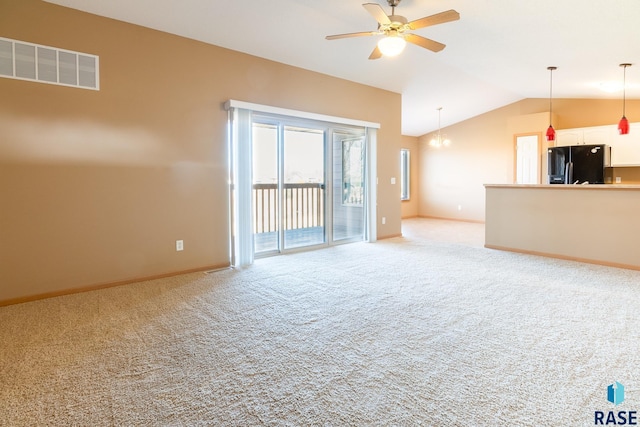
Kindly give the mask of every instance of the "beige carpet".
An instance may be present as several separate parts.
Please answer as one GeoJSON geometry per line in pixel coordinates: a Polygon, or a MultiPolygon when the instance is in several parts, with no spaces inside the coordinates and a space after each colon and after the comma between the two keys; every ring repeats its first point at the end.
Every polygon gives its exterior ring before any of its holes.
{"type": "Polygon", "coordinates": [[[360,243],[260,260],[244,270],[194,274],[0,308],[0,426],[54,425],[59,426],[316,426],[594,426],[594,410],[640,410],[640,272],[483,249],[483,225],[431,220],[409,220],[404,228],[405,236],[370,244],[360,243]],[[626,386],[626,401],[616,408],[606,400],[606,386],[616,380],[626,386]]]}

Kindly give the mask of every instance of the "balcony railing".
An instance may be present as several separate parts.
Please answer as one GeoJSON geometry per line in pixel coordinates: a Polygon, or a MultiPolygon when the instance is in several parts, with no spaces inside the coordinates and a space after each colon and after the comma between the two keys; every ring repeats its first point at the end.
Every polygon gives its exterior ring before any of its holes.
{"type": "MultiPolygon", "coordinates": [[[[282,227],[285,231],[313,227],[324,227],[324,199],[325,185],[318,183],[306,183],[302,184],[283,184],[284,195],[282,205],[283,212],[282,227]]],[[[278,184],[253,184],[254,210],[254,233],[266,233],[278,230],[278,184]]]]}

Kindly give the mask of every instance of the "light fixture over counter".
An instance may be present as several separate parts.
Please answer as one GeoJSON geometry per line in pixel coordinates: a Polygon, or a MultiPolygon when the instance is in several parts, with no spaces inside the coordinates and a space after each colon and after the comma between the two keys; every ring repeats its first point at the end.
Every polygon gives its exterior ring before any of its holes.
{"type": "Polygon", "coordinates": [[[553,71],[558,68],[554,66],[550,66],[546,68],[550,71],[550,84],[549,107],[549,126],[546,132],[546,141],[555,141],[556,133],[552,125],[552,77],[553,71]]]}
{"type": "Polygon", "coordinates": [[[441,133],[441,124],[440,120],[442,107],[437,108],[438,112],[438,130],[436,135],[432,138],[430,142],[430,146],[436,147],[438,148],[443,146],[445,147],[450,145],[450,140],[446,138],[446,135],[443,136],[441,133]]]}
{"type": "Polygon", "coordinates": [[[628,63],[624,63],[619,65],[623,68],[623,113],[622,117],[619,122],[618,126],[618,130],[620,135],[625,135],[629,133],[629,124],[628,120],[625,115],[626,99],[626,68],[633,64],[628,63]]]}

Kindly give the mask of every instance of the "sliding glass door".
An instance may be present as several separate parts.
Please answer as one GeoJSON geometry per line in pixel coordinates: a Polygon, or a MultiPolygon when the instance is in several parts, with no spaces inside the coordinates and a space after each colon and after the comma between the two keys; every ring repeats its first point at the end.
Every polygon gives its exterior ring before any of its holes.
{"type": "Polygon", "coordinates": [[[252,194],[253,227],[254,239],[254,250],[255,254],[267,252],[279,251],[281,247],[279,234],[280,228],[280,207],[279,164],[279,127],[277,123],[258,123],[254,122],[252,130],[252,178],[253,189],[252,194]]]}
{"type": "Polygon", "coordinates": [[[333,190],[332,207],[332,241],[362,240],[364,233],[365,185],[365,173],[366,143],[364,131],[354,130],[334,130],[332,134],[333,162],[332,186],[333,190]]]}
{"type": "Polygon", "coordinates": [[[365,192],[366,138],[364,128],[332,126],[328,123],[300,120],[276,116],[253,114],[251,120],[251,170],[252,180],[251,211],[254,255],[261,256],[306,247],[365,239],[365,192]]]}
{"type": "Polygon", "coordinates": [[[322,244],[326,242],[325,217],[326,194],[325,189],[325,130],[308,127],[284,126],[283,168],[282,185],[283,193],[283,210],[282,214],[283,224],[283,243],[285,249],[322,244]]]}
{"type": "Polygon", "coordinates": [[[253,123],[253,207],[254,229],[254,250],[256,254],[263,254],[301,247],[324,244],[327,236],[325,218],[326,214],[325,155],[326,150],[325,137],[325,129],[310,126],[288,125],[276,120],[265,118],[256,118],[253,123]]]}
{"type": "Polygon", "coordinates": [[[256,256],[292,251],[307,247],[344,243],[359,240],[376,241],[376,170],[377,124],[230,100],[224,106],[229,112],[229,176],[230,260],[233,266],[250,265],[256,256]]]}

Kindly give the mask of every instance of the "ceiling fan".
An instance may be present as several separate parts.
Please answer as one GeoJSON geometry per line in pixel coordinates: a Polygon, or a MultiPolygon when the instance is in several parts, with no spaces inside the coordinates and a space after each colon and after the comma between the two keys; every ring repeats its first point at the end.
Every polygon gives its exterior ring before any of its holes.
{"type": "Polygon", "coordinates": [[[392,9],[391,15],[387,15],[378,3],[366,3],[362,6],[379,22],[377,31],[371,31],[332,35],[326,37],[327,40],[331,40],[354,37],[381,35],[385,36],[378,44],[369,57],[370,60],[377,59],[383,56],[394,56],[398,54],[405,48],[406,41],[437,53],[445,48],[444,44],[409,32],[409,31],[457,20],[461,17],[456,10],[450,10],[418,19],[410,22],[405,17],[395,14],[395,8],[402,0],[386,0],[392,9]]]}

